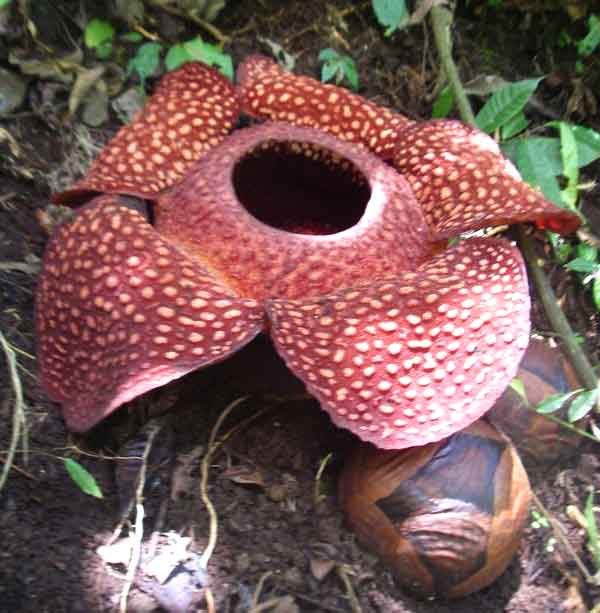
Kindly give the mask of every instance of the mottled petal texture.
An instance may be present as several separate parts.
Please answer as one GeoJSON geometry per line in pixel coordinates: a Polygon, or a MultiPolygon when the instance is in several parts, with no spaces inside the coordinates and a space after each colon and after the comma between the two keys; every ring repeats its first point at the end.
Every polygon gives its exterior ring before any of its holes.
{"type": "Polygon", "coordinates": [[[402,448],[439,440],[469,425],[489,409],[513,378],[528,342],[530,325],[528,288],[524,264],[517,248],[506,241],[497,239],[471,239],[459,243],[433,258],[414,272],[407,272],[394,278],[338,292],[324,298],[271,301],[267,309],[271,320],[271,330],[277,349],[293,372],[304,380],[310,393],[317,398],[336,424],[349,429],[361,438],[383,448],[402,448]]]}
{"type": "Polygon", "coordinates": [[[47,247],[37,295],[36,318],[40,379],[53,400],[61,402],[68,427],[76,431],[87,430],[123,403],[200,367],[220,361],[247,343],[262,330],[264,321],[263,308],[254,301],[239,298],[204,269],[161,238],[139,213],[123,205],[117,196],[104,196],[95,199],[80,210],[75,219],[64,225],[54,234],[47,247]]]}
{"type": "Polygon", "coordinates": [[[243,111],[253,117],[268,119],[316,128],[332,134],[341,139],[362,145],[381,157],[390,158],[393,154],[399,128],[413,123],[405,117],[373,103],[341,87],[322,83],[309,77],[296,75],[285,71],[274,61],[259,55],[249,56],[240,66],[237,75],[243,111]]]}
{"type": "Polygon", "coordinates": [[[414,269],[432,253],[430,234],[421,209],[404,179],[377,157],[364,150],[316,130],[272,123],[239,130],[195,165],[182,182],[158,200],[156,227],[161,235],[183,249],[242,295],[260,299],[275,297],[292,298],[320,295],[367,280],[414,269]],[[318,235],[297,232],[301,218],[311,216],[318,231],[321,219],[346,221],[351,225],[344,230],[318,235]],[[345,215],[350,211],[356,214],[348,220],[345,215]],[[289,225],[298,214],[298,223],[289,225]],[[271,221],[264,224],[257,216],[271,221]]]}
{"type": "Polygon", "coordinates": [[[496,142],[481,131],[455,120],[435,120],[407,126],[398,131],[398,139],[393,161],[395,168],[407,178],[424,210],[427,220],[440,238],[450,238],[462,232],[493,226],[534,220],[539,227],[567,234],[577,229],[581,223],[578,216],[551,203],[540,193],[524,182],[515,168],[502,154],[496,142]]]}
{"type": "Polygon", "coordinates": [[[117,193],[149,198],[155,196],[181,179],[191,164],[224,139],[236,122],[239,114],[239,101],[233,84],[214,68],[196,62],[186,64],[163,77],[158,87],[134,121],[122,128],[97,157],[86,176],[67,191],[54,195],[53,202],[75,204],[83,202],[94,192],[117,193]]]}

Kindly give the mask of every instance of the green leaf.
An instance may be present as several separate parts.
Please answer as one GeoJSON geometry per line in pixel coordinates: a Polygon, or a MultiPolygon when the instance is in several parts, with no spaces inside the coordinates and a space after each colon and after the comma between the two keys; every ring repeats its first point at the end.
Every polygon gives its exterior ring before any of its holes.
{"type": "Polygon", "coordinates": [[[136,32],[130,32],[123,34],[119,37],[124,41],[134,43],[140,42],[143,40],[143,36],[140,33],[136,32]]]}
{"type": "Polygon", "coordinates": [[[452,90],[448,85],[440,93],[433,104],[432,113],[432,118],[443,118],[448,116],[454,105],[454,96],[452,90]]]}
{"type": "Polygon", "coordinates": [[[542,414],[548,414],[556,412],[564,405],[567,400],[580,391],[580,389],[566,393],[558,393],[550,396],[536,406],[536,412],[542,414]]]}
{"type": "Polygon", "coordinates": [[[573,401],[569,407],[568,412],[568,420],[572,423],[581,419],[587,415],[594,406],[598,397],[598,389],[593,390],[587,390],[578,395],[573,401]]]}
{"type": "Polygon", "coordinates": [[[547,232],[548,239],[549,239],[556,257],[559,263],[564,264],[568,261],[572,253],[573,249],[572,245],[568,242],[561,236],[555,233],[551,232],[547,232]]]}
{"type": "Polygon", "coordinates": [[[526,138],[517,138],[507,142],[501,143],[501,147],[504,153],[513,163],[518,164],[518,155],[519,149],[524,142],[528,153],[534,159],[543,159],[546,166],[546,170],[545,174],[557,176],[562,174],[562,161],[560,151],[560,142],[558,138],[552,137],[528,137],[526,138]]]}
{"type": "Polygon", "coordinates": [[[528,401],[526,392],[525,387],[522,381],[518,378],[513,378],[509,386],[524,400],[527,405],[528,401]]]}
{"type": "Polygon", "coordinates": [[[580,168],[586,166],[600,157],[600,134],[592,129],[577,125],[573,125],[571,128],[577,142],[578,152],[578,164],[580,168]]]}
{"type": "Polygon", "coordinates": [[[352,89],[358,90],[359,83],[359,79],[358,74],[354,60],[349,56],[345,55],[342,59],[343,72],[349,83],[352,89]]]}
{"type": "Polygon", "coordinates": [[[84,36],[85,45],[89,48],[95,49],[104,43],[112,41],[115,33],[113,26],[109,22],[98,19],[92,19],[86,26],[84,36]]]}
{"type": "Polygon", "coordinates": [[[577,51],[580,56],[588,56],[593,53],[600,43],[600,20],[596,15],[592,14],[588,20],[588,34],[581,40],[577,44],[577,51]]]}
{"type": "Polygon", "coordinates": [[[191,60],[189,53],[186,50],[183,44],[174,44],[168,51],[165,57],[165,66],[168,72],[176,69],[183,64],[191,60]]]}
{"type": "Polygon", "coordinates": [[[230,55],[226,54],[217,46],[205,42],[199,36],[182,44],[189,55],[191,60],[195,60],[203,62],[211,66],[216,66],[221,73],[231,80],[234,78],[234,72],[232,59],[230,55]]]}
{"type": "Polygon", "coordinates": [[[582,258],[575,258],[566,264],[565,267],[573,271],[581,273],[591,274],[595,272],[600,266],[598,263],[582,258]]]}
{"type": "Polygon", "coordinates": [[[154,73],[159,64],[162,45],[156,42],[149,42],[140,46],[137,51],[135,56],[129,61],[127,68],[128,75],[135,70],[138,74],[143,88],[146,79],[154,73]]]}
{"type": "Polygon", "coordinates": [[[96,54],[99,59],[107,59],[112,53],[113,48],[112,41],[109,40],[104,42],[97,46],[95,50],[96,54]]]}
{"type": "Polygon", "coordinates": [[[563,200],[569,209],[575,210],[576,206],[578,194],[577,189],[579,175],[578,168],[577,146],[575,138],[570,125],[561,121],[559,126],[561,147],[561,153],[563,168],[562,174],[567,178],[567,186],[561,192],[563,200]]]}
{"type": "Polygon", "coordinates": [[[526,129],[529,124],[529,122],[526,118],[523,112],[519,112],[506,122],[501,128],[501,140],[507,140],[513,137],[522,132],[526,129]]]}
{"type": "Polygon", "coordinates": [[[324,62],[328,62],[339,59],[340,56],[337,51],[331,48],[326,48],[321,50],[318,57],[319,61],[324,62]]]}
{"type": "Polygon", "coordinates": [[[345,77],[353,89],[358,89],[359,79],[358,74],[354,60],[349,55],[342,55],[330,48],[322,50],[319,54],[319,60],[324,62],[321,71],[321,82],[327,82],[335,78],[337,83],[340,83],[345,77]]]}
{"type": "Polygon", "coordinates": [[[596,310],[600,313],[600,277],[595,277],[592,286],[592,297],[596,310]]]}
{"type": "Polygon", "coordinates": [[[386,28],[385,36],[389,36],[398,29],[402,22],[406,20],[408,16],[408,12],[405,0],[372,0],[372,6],[379,24],[386,28]]]}
{"type": "Polygon", "coordinates": [[[579,243],[576,247],[575,251],[576,257],[586,260],[594,262],[598,260],[598,248],[593,245],[586,243],[579,243]]]}
{"type": "Polygon", "coordinates": [[[12,0],[0,0],[0,8],[3,8],[9,5],[11,1],[12,0]]]}
{"type": "Polygon", "coordinates": [[[564,206],[559,185],[554,172],[552,158],[546,157],[537,145],[531,141],[535,139],[520,139],[518,145],[516,159],[516,165],[524,180],[535,187],[539,187],[547,198],[560,206],[564,206]]]}
{"type": "Polygon", "coordinates": [[[64,465],[69,475],[83,493],[91,496],[102,499],[103,495],[93,475],[78,462],[70,458],[64,458],[64,465]]]}
{"type": "Polygon", "coordinates": [[[476,118],[477,125],[482,131],[490,133],[506,123],[517,114],[522,111],[531,96],[543,78],[525,80],[509,84],[493,94],[480,111],[476,118]]]}
{"type": "Polygon", "coordinates": [[[333,79],[338,71],[338,66],[337,62],[327,62],[323,64],[321,72],[321,82],[325,83],[333,79]]]}

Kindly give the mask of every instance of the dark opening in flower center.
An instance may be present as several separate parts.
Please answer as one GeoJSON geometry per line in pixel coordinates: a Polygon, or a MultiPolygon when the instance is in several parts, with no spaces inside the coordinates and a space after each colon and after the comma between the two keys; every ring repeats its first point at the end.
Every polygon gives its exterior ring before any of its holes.
{"type": "Polygon", "coordinates": [[[348,229],[357,223],[363,215],[371,194],[367,179],[353,163],[330,150],[311,143],[288,141],[267,141],[246,154],[234,167],[233,182],[237,198],[247,211],[262,222],[276,228],[295,233],[324,235],[336,233],[348,229]]]}

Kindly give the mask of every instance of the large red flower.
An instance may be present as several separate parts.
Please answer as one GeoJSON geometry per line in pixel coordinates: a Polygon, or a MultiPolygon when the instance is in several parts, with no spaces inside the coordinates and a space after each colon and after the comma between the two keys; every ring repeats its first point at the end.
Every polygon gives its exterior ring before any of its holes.
{"type": "Polygon", "coordinates": [[[527,220],[563,233],[577,229],[579,218],[551,204],[522,181],[491,138],[456,121],[413,122],[335,86],[286,73],[268,59],[252,55],[240,68],[237,88],[207,66],[191,63],[165,77],[139,117],[115,136],[80,183],[55,197],[56,202],[86,203],[73,220],[58,229],[47,247],[37,300],[40,377],[50,396],[61,404],[69,428],[85,431],[124,402],[197,368],[223,360],[262,331],[269,333],[282,357],[337,424],[382,447],[399,448],[438,440],[470,424],[490,408],[514,375],[529,338],[529,295],[523,262],[517,249],[507,240],[470,238],[446,248],[446,238],[487,226],[527,220]],[[153,225],[123,195],[154,199],[153,225]],[[230,132],[240,112],[270,122],[230,132]]]}

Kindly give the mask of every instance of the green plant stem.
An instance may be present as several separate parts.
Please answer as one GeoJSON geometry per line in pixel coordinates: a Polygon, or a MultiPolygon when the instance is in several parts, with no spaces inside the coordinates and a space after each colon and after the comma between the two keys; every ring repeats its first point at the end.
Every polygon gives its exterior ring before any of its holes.
{"type": "Polygon", "coordinates": [[[459,76],[457,67],[452,57],[452,44],[450,30],[453,20],[453,15],[450,10],[442,6],[434,6],[431,10],[431,17],[433,33],[440,62],[448,80],[461,116],[464,121],[475,126],[475,116],[463,87],[459,76]]]}
{"type": "Polygon", "coordinates": [[[517,227],[520,248],[526,261],[530,275],[536,287],[537,292],[551,325],[562,341],[565,352],[572,364],[582,385],[589,389],[595,389],[599,383],[591,365],[576,339],[564,314],[558,305],[554,292],[537,256],[531,239],[527,235],[523,226],[517,227]]]}
{"type": "MultiPolygon", "coordinates": [[[[518,226],[520,247],[529,269],[533,281],[550,323],[561,339],[568,357],[582,385],[589,389],[596,389],[598,385],[598,379],[588,359],[578,342],[566,318],[560,309],[556,297],[548,280],[543,270],[537,261],[531,237],[527,236],[523,226],[518,226]]],[[[475,117],[459,76],[458,71],[451,54],[451,45],[450,30],[453,20],[453,13],[446,8],[437,6],[431,9],[431,19],[437,50],[443,67],[454,95],[462,120],[475,126],[475,117]]]]}

